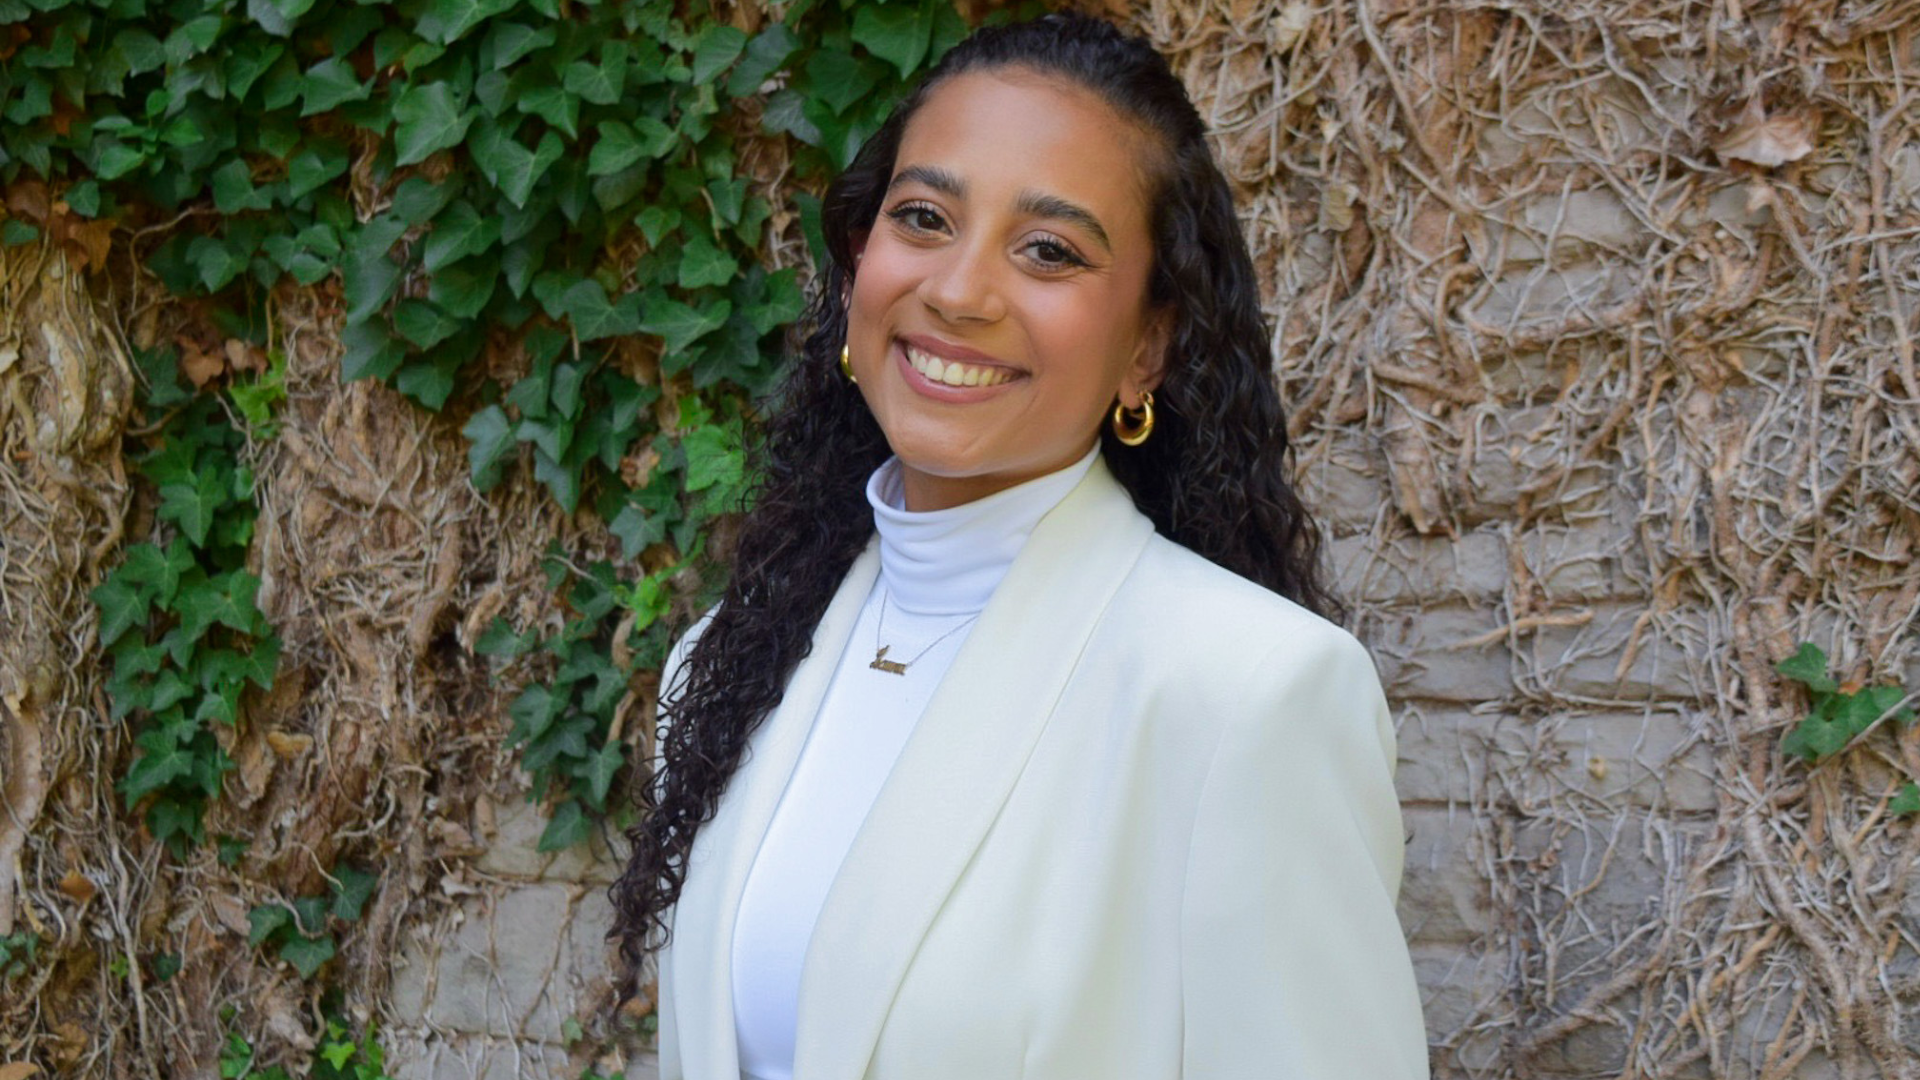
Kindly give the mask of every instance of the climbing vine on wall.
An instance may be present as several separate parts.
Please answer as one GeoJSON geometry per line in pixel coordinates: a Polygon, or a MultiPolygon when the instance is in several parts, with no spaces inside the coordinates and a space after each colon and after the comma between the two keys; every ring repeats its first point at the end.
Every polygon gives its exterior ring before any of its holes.
{"type": "MultiPolygon", "coordinates": [[[[173,293],[257,341],[271,337],[268,291],[285,281],[339,290],[342,380],[380,379],[426,409],[454,414],[469,443],[472,481],[482,492],[526,467],[559,507],[605,521],[630,562],[651,568],[625,581],[608,566],[555,583],[568,599],[599,583],[568,629],[542,646],[559,657],[542,701],[569,699],[578,670],[615,683],[664,656],[674,571],[701,560],[708,523],[740,506],[752,401],[776,376],[784,331],[804,306],[797,268],[761,264],[775,215],[796,216],[817,248],[817,201],[805,192],[849,160],[908,84],[967,30],[944,0],[796,0],[773,20],[703,4],[575,0],[0,0],[0,184],[33,184],[43,197],[13,205],[1,242],[134,231],[143,263],[173,293]],[[746,141],[786,137],[795,185],[775,191],[741,166],[746,141]],[[506,382],[479,373],[502,350],[524,354],[523,374],[506,382]],[[617,351],[638,341],[646,358],[638,370],[617,351]],[[632,617],[608,620],[608,602],[632,617]]],[[[225,412],[174,375],[172,351],[149,358],[149,408],[177,410],[145,464],[170,540],[136,546],[97,596],[115,669],[113,708],[142,726],[122,792],[177,854],[204,839],[200,819],[230,766],[209,724],[235,723],[241,682],[271,683],[275,638],[251,603],[257,581],[244,570],[251,485],[225,412]]],[[[584,838],[624,757],[594,693],[552,719],[522,699],[511,736],[556,811],[549,846],[584,838]]],[[[272,371],[228,395],[258,437],[271,437],[272,371]]]]}

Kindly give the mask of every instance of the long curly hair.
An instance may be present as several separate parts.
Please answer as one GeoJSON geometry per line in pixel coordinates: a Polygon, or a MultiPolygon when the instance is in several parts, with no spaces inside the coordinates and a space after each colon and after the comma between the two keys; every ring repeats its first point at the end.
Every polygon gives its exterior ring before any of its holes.
{"type": "Polygon", "coordinates": [[[1139,447],[1125,447],[1104,430],[1102,455],[1138,506],[1167,538],[1319,614],[1339,621],[1345,613],[1321,575],[1317,530],[1288,481],[1286,427],[1275,384],[1256,278],[1229,189],[1206,143],[1204,127],[1184,88],[1152,45],[1091,16],[1052,13],[1032,21],[979,30],[947,53],[868,141],[824,196],[821,222],[829,255],[797,335],[800,353],[773,402],[756,458],[756,499],[740,527],[729,586],[682,666],[676,688],[663,688],[660,773],[641,793],[629,864],[612,891],[623,954],[633,968],[669,939],[668,913],[679,896],[696,831],[709,821],[756,728],[780,701],[790,675],[810,650],[815,627],[874,528],[865,495],[865,480],[891,453],[883,433],[837,364],[847,327],[845,296],[856,243],[876,222],[905,127],[936,87],[962,72],[1017,67],[1087,87],[1151,137],[1159,156],[1148,168],[1154,252],[1147,302],[1175,312],[1166,371],[1156,394],[1154,436],[1139,447]]]}

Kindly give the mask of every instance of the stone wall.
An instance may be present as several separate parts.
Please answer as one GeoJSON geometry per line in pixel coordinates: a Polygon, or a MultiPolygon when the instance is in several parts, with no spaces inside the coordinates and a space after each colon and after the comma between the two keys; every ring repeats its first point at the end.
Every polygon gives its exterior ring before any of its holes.
{"type": "MultiPolygon", "coordinates": [[[[1887,812],[1891,793],[1920,772],[1917,732],[1884,726],[1832,764],[1811,770],[1778,750],[1807,705],[1771,668],[1806,640],[1829,652],[1842,681],[1920,685],[1914,545],[1920,538],[1920,384],[1915,374],[1920,254],[1920,31],[1911,3],[1645,1],[1414,5],[1405,0],[1152,0],[1121,13],[1169,53],[1212,126],[1266,284],[1304,490],[1331,535],[1330,556],[1395,703],[1408,850],[1401,913],[1421,976],[1435,1076],[1912,1077],[1919,1048],[1918,829],[1887,812]]],[[[538,1074],[559,1056],[554,1018],[596,1001],[587,939],[605,913],[593,896],[606,868],[534,866],[503,855],[507,866],[409,947],[394,1002],[422,1075],[538,1074]],[[501,930],[537,927],[519,950],[500,950],[501,930]]]]}

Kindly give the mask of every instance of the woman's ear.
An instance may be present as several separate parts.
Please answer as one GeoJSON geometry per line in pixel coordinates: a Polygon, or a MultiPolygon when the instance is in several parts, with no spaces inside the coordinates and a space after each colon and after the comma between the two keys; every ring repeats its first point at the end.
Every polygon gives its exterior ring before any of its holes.
{"type": "Polygon", "coordinates": [[[1147,318],[1135,356],[1122,385],[1122,402],[1132,408],[1138,408],[1140,392],[1157,389],[1164,377],[1168,366],[1175,313],[1171,306],[1153,309],[1147,318]]]}
{"type": "Polygon", "coordinates": [[[858,266],[871,232],[855,232],[849,237],[850,247],[854,265],[843,268],[845,276],[842,292],[842,308],[850,307],[852,286],[852,281],[857,271],[858,266]]]}

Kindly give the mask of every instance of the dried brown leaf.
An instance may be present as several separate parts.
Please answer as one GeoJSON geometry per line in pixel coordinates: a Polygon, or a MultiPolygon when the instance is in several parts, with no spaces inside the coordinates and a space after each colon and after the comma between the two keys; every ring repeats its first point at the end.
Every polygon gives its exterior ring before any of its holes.
{"type": "Polygon", "coordinates": [[[177,339],[181,354],[180,366],[182,371],[196,387],[201,387],[220,375],[227,368],[224,353],[204,349],[199,343],[183,336],[177,339]]]}
{"type": "Polygon", "coordinates": [[[311,735],[300,733],[290,733],[274,730],[266,733],[266,740],[277,756],[289,760],[302,756],[311,751],[314,741],[311,735]]]}
{"type": "Polygon", "coordinates": [[[1769,116],[1757,101],[1749,104],[1739,123],[1716,144],[1715,151],[1723,161],[1738,160],[1769,169],[1807,156],[1813,149],[1814,119],[1808,112],[1793,112],[1769,116]]]}
{"type": "Polygon", "coordinates": [[[77,903],[85,904],[97,894],[97,887],[87,878],[76,871],[69,871],[59,882],[57,886],[62,893],[77,903]]]}

